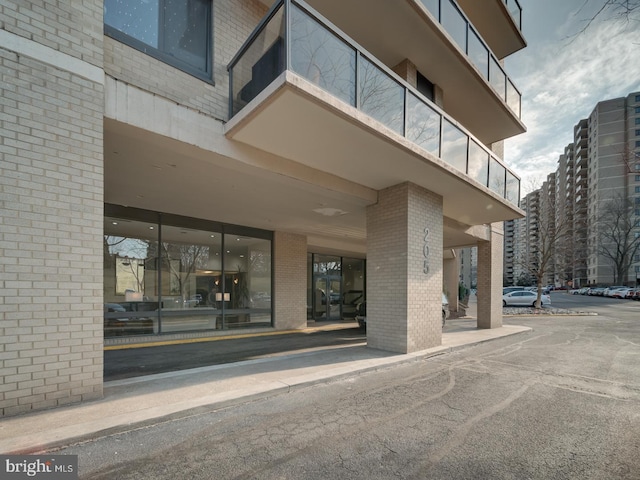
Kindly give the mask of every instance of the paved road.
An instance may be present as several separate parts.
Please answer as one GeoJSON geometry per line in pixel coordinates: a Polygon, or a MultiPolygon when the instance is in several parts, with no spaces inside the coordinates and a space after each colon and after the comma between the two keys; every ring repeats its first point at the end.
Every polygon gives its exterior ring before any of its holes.
{"type": "Polygon", "coordinates": [[[79,455],[81,478],[130,479],[188,478],[193,479],[485,479],[640,479],[640,316],[617,316],[512,318],[504,322],[533,326],[532,334],[511,337],[415,363],[364,374],[232,408],[203,413],[65,449],[59,453],[79,455]]]}
{"type": "Polygon", "coordinates": [[[104,356],[104,380],[108,381],[152,374],[248,360],[271,356],[305,352],[320,348],[328,348],[339,345],[351,345],[366,342],[366,334],[358,328],[352,328],[333,331],[319,331],[307,333],[292,333],[280,335],[233,339],[196,343],[189,343],[152,347],[105,351],[104,356]]]}

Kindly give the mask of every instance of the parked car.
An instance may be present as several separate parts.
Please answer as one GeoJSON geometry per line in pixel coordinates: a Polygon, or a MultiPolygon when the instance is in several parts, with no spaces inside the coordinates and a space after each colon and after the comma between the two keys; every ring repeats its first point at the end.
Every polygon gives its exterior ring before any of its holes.
{"type": "Polygon", "coordinates": [[[603,296],[604,290],[606,290],[602,287],[590,287],[588,290],[587,294],[591,296],[603,296]]]}
{"type": "Polygon", "coordinates": [[[612,297],[613,292],[620,289],[626,288],[628,287],[622,286],[611,286],[604,289],[603,296],[610,297],[612,297]]]}
{"type": "MultiPolygon", "coordinates": [[[[524,290],[520,291],[514,291],[503,295],[503,306],[534,306],[537,299],[537,292],[532,292],[524,290]]],[[[549,295],[543,294],[541,296],[541,305],[546,306],[551,305],[551,300],[549,295]]]]}
{"type": "Polygon", "coordinates": [[[515,291],[520,291],[525,290],[529,287],[517,286],[512,286],[508,287],[503,287],[503,295],[515,291]]]}
{"type": "MultiPolygon", "coordinates": [[[[360,328],[366,329],[366,301],[359,303],[356,307],[356,315],[355,317],[358,323],[360,328]]],[[[450,313],[449,308],[449,303],[446,294],[442,293],[442,326],[444,327],[446,321],[449,317],[450,313]]]]}
{"type": "Polygon", "coordinates": [[[627,288],[617,288],[619,289],[612,290],[608,296],[612,298],[625,299],[627,295],[633,289],[627,288]]]}

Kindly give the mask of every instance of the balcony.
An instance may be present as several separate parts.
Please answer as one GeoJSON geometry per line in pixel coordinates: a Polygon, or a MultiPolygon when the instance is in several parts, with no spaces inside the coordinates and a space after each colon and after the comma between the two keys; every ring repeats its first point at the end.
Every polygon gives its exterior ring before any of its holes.
{"type": "Polygon", "coordinates": [[[316,10],[317,14],[329,28],[344,32],[359,50],[366,50],[373,57],[391,69],[407,59],[430,81],[444,90],[444,110],[462,124],[486,145],[523,133],[527,130],[521,120],[521,95],[483,39],[475,32],[469,21],[454,0],[441,0],[443,11],[436,10],[437,16],[426,4],[434,3],[423,0],[349,0],[347,9],[343,0],[306,0],[305,5],[316,10]]]}
{"type": "MultiPolygon", "coordinates": [[[[482,1],[474,0],[457,0],[458,3],[492,49],[498,59],[502,59],[526,47],[526,42],[522,32],[522,9],[518,0],[486,0],[482,1]]],[[[431,0],[427,3],[435,4],[438,0],[431,0]]]]}
{"type": "Polygon", "coordinates": [[[281,0],[275,4],[229,65],[230,83],[230,119],[224,131],[228,138],[378,190],[406,181],[411,181],[443,196],[445,200],[445,215],[467,224],[484,224],[522,216],[519,209],[520,179],[463,127],[379,62],[301,1],[281,0]]]}

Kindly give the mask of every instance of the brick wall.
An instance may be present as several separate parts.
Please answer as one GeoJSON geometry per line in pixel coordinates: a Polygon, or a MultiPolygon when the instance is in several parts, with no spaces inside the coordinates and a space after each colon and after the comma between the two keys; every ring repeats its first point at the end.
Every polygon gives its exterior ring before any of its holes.
{"type": "Polygon", "coordinates": [[[274,233],[274,304],[275,326],[278,330],[298,329],[306,327],[306,302],[307,280],[307,244],[305,236],[278,232],[274,233]]]}
{"type": "Polygon", "coordinates": [[[102,129],[104,102],[100,65],[102,57],[102,2],[93,0],[80,2],[32,1],[13,2],[4,0],[0,8],[0,77],[0,253],[0,415],[7,416],[102,396],[103,353],[102,348],[102,287],[103,155],[102,129]]]}
{"type": "Polygon", "coordinates": [[[441,318],[443,217],[441,197],[413,184],[405,183],[379,191],[378,203],[367,209],[367,338],[369,347],[403,353],[417,351],[441,344],[441,318]],[[429,273],[424,273],[426,259],[429,273]],[[425,236],[425,228],[430,231],[425,236]]]}

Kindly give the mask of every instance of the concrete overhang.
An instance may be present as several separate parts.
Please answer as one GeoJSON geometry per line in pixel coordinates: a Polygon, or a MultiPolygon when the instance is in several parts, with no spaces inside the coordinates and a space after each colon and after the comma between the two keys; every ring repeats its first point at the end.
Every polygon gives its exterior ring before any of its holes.
{"type": "Polygon", "coordinates": [[[226,137],[269,153],[339,177],[378,191],[405,182],[411,182],[442,196],[445,216],[469,226],[503,221],[524,216],[523,211],[478,182],[356,109],[342,102],[328,93],[290,71],[285,71],[226,124],[224,131],[226,137]]]}
{"type": "MultiPolygon", "coordinates": [[[[443,109],[468,129],[472,134],[486,145],[526,132],[526,127],[519,118],[520,112],[514,112],[493,88],[488,81],[419,0],[348,0],[307,0],[308,4],[377,59],[392,69],[408,58],[424,76],[443,89],[443,109]]],[[[497,0],[477,2],[491,5],[492,10],[497,0]]],[[[504,25],[505,20],[496,22],[504,25]]]]}
{"type": "MultiPolygon", "coordinates": [[[[457,2],[483,38],[488,44],[498,59],[502,59],[526,47],[527,43],[516,21],[505,4],[504,0],[485,0],[480,2],[477,0],[457,0],[457,2]]],[[[513,4],[515,0],[509,0],[513,4]]]]}

